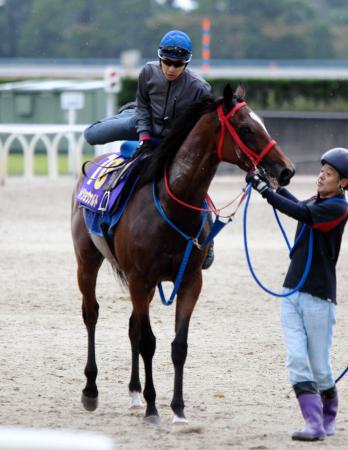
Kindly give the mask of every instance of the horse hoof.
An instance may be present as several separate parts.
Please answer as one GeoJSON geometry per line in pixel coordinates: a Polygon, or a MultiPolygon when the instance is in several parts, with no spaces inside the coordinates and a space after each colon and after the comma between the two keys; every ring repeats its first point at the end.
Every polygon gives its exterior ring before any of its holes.
{"type": "Polygon", "coordinates": [[[82,403],[84,407],[87,411],[93,411],[97,409],[98,405],[98,397],[89,397],[82,393],[81,400],[82,403]]]}
{"type": "Polygon", "coordinates": [[[184,417],[180,417],[175,414],[174,415],[172,419],[172,424],[188,424],[188,420],[184,417]]]}
{"type": "Polygon", "coordinates": [[[148,416],[145,416],[144,418],[144,422],[148,424],[153,425],[159,426],[160,424],[160,417],[157,415],[152,415],[148,416]]]}
{"type": "Polygon", "coordinates": [[[129,394],[131,398],[130,409],[140,409],[144,407],[144,403],[143,403],[139,392],[135,391],[131,392],[129,394]]]}

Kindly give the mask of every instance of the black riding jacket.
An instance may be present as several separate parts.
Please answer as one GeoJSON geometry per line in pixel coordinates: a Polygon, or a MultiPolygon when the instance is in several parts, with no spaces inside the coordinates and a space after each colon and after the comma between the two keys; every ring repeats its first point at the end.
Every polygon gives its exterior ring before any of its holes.
{"type": "Polygon", "coordinates": [[[280,188],[277,193],[268,188],[262,195],[275,208],[298,221],[295,241],[301,230],[304,223],[308,226],[295,248],[291,257],[291,262],[283,286],[290,289],[296,288],[304,272],[307,259],[309,234],[309,227],[313,229],[313,255],[310,270],[307,278],[300,291],[305,292],[317,297],[336,303],[336,265],[339,255],[342,237],[348,217],[348,206],[344,194],[328,199],[320,199],[318,195],[304,201],[300,201],[284,188],[280,188]]]}
{"type": "Polygon", "coordinates": [[[159,137],[165,137],[171,128],[174,119],[179,116],[193,103],[199,100],[203,96],[211,93],[211,87],[205,80],[191,70],[186,68],[180,77],[173,81],[168,81],[165,77],[159,62],[148,62],[143,68],[139,74],[136,101],[137,105],[136,110],[136,128],[139,135],[147,135],[159,137]]]}

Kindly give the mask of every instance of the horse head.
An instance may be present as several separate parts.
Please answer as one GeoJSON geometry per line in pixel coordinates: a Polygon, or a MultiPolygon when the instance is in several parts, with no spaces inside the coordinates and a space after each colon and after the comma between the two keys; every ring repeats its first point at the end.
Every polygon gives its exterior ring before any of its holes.
{"type": "Polygon", "coordinates": [[[245,90],[243,86],[238,86],[234,93],[229,83],[224,90],[222,101],[218,108],[218,113],[221,126],[221,133],[219,139],[218,153],[221,160],[237,165],[243,170],[247,172],[257,169],[262,169],[267,175],[275,178],[280,186],[284,186],[289,184],[291,177],[295,174],[295,169],[292,163],[285,155],[277,143],[272,138],[268,132],[261,118],[248,106],[244,100],[245,96],[245,90]]]}

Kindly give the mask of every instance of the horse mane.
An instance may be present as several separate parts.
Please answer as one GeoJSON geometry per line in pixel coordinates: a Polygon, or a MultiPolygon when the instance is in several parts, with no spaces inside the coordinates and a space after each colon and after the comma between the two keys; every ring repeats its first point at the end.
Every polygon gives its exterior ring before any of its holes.
{"type": "Polygon", "coordinates": [[[163,174],[165,165],[171,162],[191,130],[198,121],[203,115],[216,109],[221,100],[222,99],[217,99],[212,95],[206,95],[200,100],[189,106],[181,116],[175,119],[172,129],[168,134],[154,150],[150,158],[146,161],[138,186],[140,187],[147,183],[152,182],[152,180],[160,178],[163,174]]]}

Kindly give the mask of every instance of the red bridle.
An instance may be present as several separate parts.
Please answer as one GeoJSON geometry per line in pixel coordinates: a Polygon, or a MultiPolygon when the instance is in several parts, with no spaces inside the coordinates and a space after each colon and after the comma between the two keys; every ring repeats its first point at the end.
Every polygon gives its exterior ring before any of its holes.
{"type": "Polygon", "coordinates": [[[256,167],[259,163],[276,144],[276,141],[272,139],[262,151],[260,154],[255,153],[255,152],[242,142],[238,134],[232,125],[229,121],[229,118],[233,116],[240,108],[246,106],[246,102],[240,102],[235,105],[227,115],[224,115],[223,108],[220,104],[217,109],[219,118],[221,125],[221,133],[219,138],[218,149],[218,154],[219,160],[222,160],[222,149],[226,130],[226,126],[231,135],[234,140],[238,146],[248,157],[254,166],[256,167]]]}
{"type": "MultiPolygon", "coordinates": [[[[229,131],[232,137],[238,146],[248,157],[253,165],[256,167],[259,163],[276,144],[276,141],[272,139],[260,154],[255,153],[255,152],[242,142],[238,134],[228,120],[231,117],[242,107],[246,106],[246,102],[240,102],[235,105],[229,113],[225,117],[222,106],[220,104],[217,109],[219,119],[221,123],[221,132],[218,145],[218,155],[220,162],[222,159],[222,150],[226,127],[229,131]]],[[[215,209],[217,208],[211,206],[212,204],[207,194],[209,207],[208,209],[201,208],[191,205],[179,199],[172,193],[170,189],[166,171],[166,166],[164,169],[164,179],[166,190],[169,196],[178,203],[191,209],[203,212],[208,211],[218,212],[225,208],[235,201],[240,195],[230,203],[223,208],[215,209]]],[[[245,198],[244,194],[237,208],[245,198]]]]}

